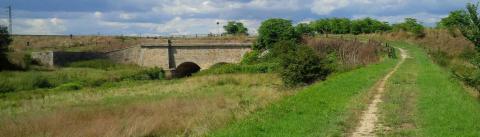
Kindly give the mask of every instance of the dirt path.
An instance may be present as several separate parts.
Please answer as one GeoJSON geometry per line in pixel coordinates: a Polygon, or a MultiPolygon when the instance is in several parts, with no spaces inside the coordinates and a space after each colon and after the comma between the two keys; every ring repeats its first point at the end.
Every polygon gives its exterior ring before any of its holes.
{"type": "Polygon", "coordinates": [[[388,80],[397,70],[405,60],[408,56],[406,51],[404,49],[398,48],[400,50],[401,54],[401,61],[396,65],[394,69],[390,72],[377,84],[375,88],[376,92],[372,101],[368,106],[367,110],[364,111],[360,119],[360,123],[359,124],[355,129],[351,137],[371,137],[375,136],[375,130],[378,125],[377,126],[378,116],[378,106],[382,101],[381,99],[385,91],[385,84],[388,80]]]}

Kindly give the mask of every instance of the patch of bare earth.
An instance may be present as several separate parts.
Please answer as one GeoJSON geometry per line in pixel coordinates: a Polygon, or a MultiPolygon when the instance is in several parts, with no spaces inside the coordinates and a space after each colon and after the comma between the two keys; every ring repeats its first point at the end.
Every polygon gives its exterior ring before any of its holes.
{"type": "Polygon", "coordinates": [[[376,129],[382,125],[378,124],[379,115],[378,117],[379,108],[379,104],[382,102],[382,98],[385,91],[385,87],[386,83],[389,79],[397,70],[403,63],[407,57],[407,52],[403,49],[399,48],[401,52],[401,60],[395,67],[392,71],[391,71],[376,85],[377,87],[375,88],[376,92],[373,98],[373,99],[361,116],[360,121],[360,122],[351,135],[353,137],[368,137],[375,136],[375,129],[376,129]]]}

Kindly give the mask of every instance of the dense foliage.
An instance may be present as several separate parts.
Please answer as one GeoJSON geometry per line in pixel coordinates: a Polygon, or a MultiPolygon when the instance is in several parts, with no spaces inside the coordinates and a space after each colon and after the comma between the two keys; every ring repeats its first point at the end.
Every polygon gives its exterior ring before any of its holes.
{"type": "Polygon", "coordinates": [[[10,65],[10,63],[8,61],[6,53],[8,51],[8,47],[12,41],[12,39],[7,29],[8,29],[7,27],[3,26],[0,25],[0,70],[2,69],[6,69],[4,68],[10,65]]]}
{"type": "Polygon", "coordinates": [[[257,42],[254,47],[254,49],[259,50],[264,50],[271,49],[274,44],[280,41],[298,41],[300,37],[299,36],[295,31],[295,29],[290,20],[281,19],[277,18],[272,18],[274,19],[269,19],[263,22],[258,30],[259,36],[258,34],[257,42]]]}
{"type": "Polygon", "coordinates": [[[223,26],[223,27],[226,32],[226,34],[235,35],[248,35],[248,29],[245,27],[244,27],[243,23],[239,22],[231,21],[225,26],[223,26]]]}
{"type": "Polygon", "coordinates": [[[293,86],[301,84],[311,84],[317,80],[326,78],[331,71],[328,69],[326,69],[322,63],[322,60],[312,48],[304,45],[299,45],[293,42],[289,41],[285,41],[277,43],[274,49],[274,53],[279,55],[277,56],[281,58],[281,67],[282,69],[280,73],[285,85],[288,86],[293,86]]]}
{"type": "Polygon", "coordinates": [[[312,26],[306,23],[301,23],[297,25],[296,24],[295,29],[296,33],[302,36],[305,35],[309,36],[313,36],[314,34],[314,30],[312,26]]]}
{"type": "Polygon", "coordinates": [[[383,22],[370,18],[359,19],[355,20],[351,20],[347,18],[326,18],[324,19],[320,19],[315,21],[310,24],[316,33],[321,34],[362,34],[369,33],[382,32],[389,31],[391,28],[389,24],[385,22],[383,22]]]}
{"type": "Polygon", "coordinates": [[[424,37],[425,35],[425,27],[416,20],[417,19],[411,18],[406,18],[405,21],[406,22],[395,24],[392,26],[394,31],[403,31],[408,32],[412,34],[416,37],[424,37]]]}
{"type": "Polygon", "coordinates": [[[480,20],[478,14],[478,5],[473,4],[469,3],[466,7],[466,10],[457,10],[450,13],[448,17],[444,18],[438,23],[438,27],[442,28],[446,28],[450,30],[454,30],[456,29],[460,30],[464,37],[465,37],[473,43],[474,43],[478,51],[479,49],[480,51],[480,20]]]}

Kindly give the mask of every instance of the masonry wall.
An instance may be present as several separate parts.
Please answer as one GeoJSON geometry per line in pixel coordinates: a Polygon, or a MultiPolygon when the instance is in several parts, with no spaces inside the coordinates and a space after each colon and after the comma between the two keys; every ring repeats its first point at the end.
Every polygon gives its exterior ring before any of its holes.
{"type": "Polygon", "coordinates": [[[34,52],[31,54],[32,58],[40,63],[40,64],[48,66],[62,66],[66,65],[71,62],[85,60],[89,60],[93,59],[104,58],[104,54],[99,52],[73,52],[53,51],[50,51],[46,52],[34,52]]]}
{"type": "Polygon", "coordinates": [[[173,55],[175,59],[175,66],[178,66],[183,63],[187,62],[191,62],[195,63],[201,67],[202,69],[206,69],[215,64],[220,63],[239,63],[241,60],[244,54],[251,50],[249,47],[224,46],[201,46],[197,47],[191,46],[193,47],[175,47],[173,50],[173,55]]]}
{"type": "Polygon", "coordinates": [[[134,46],[136,47],[131,47],[114,51],[104,53],[105,57],[117,63],[126,64],[136,64],[141,65],[138,63],[142,61],[140,60],[142,55],[141,52],[141,48],[138,46],[134,46]]]}
{"type": "Polygon", "coordinates": [[[164,45],[154,46],[137,46],[104,53],[96,52],[55,52],[51,51],[45,52],[36,52],[32,53],[32,58],[38,61],[42,64],[50,66],[62,66],[70,62],[102,58],[109,59],[117,63],[130,64],[135,64],[147,67],[160,67],[168,70],[171,63],[172,67],[177,67],[183,63],[188,62],[192,62],[198,65],[203,69],[206,69],[215,64],[220,63],[239,63],[244,55],[251,50],[249,45],[230,45],[226,44],[222,45],[212,45],[205,44],[201,45],[190,45],[172,46],[169,54],[169,47],[164,45]]]}

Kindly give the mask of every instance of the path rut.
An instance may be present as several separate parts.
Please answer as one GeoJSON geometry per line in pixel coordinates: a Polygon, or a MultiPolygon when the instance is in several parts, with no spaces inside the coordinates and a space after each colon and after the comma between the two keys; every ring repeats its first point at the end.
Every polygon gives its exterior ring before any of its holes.
{"type": "Polygon", "coordinates": [[[397,63],[393,70],[388,73],[383,79],[381,79],[374,89],[376,90],[373,99],[368,106],[368,107],[363,113],[361,116],[359,124],[351,135],[351,137],[374,137],[375,135],[375,130],[378,126],[378,112],[379,106],[378,106],[382,101],[382,97],[385,91],[385,85],[388,80],[397,70],[404,62],[408,55],[405,49],[397,48],[400,50],[401,54],[401,61],[397,63]]]}

